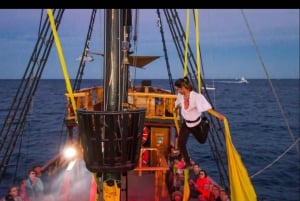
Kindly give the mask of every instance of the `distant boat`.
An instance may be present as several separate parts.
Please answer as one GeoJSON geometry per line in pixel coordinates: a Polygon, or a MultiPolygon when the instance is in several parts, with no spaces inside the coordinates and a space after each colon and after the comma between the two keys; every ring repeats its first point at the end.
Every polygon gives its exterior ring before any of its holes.
{"type": "Polygon", "coordinates": [[[245,84],[249,83],[248,80],[247,81],[245,77],[241,77],[239,81],[237,82],[240,83],[245,83],[245,84]]]}
{"type": "MultiPolygon", "coordinates": [[[[206,90],[213,90],[217,89],[213,86],[206,86],[206,88],[205,86],[206,90]]],[[[204,89],[204,87],[201,88],[204,89]]]]}
{"type": "Polygon", "coordinates": [[[241,78],[237,78],[234,80],[226,81],[228,80],[215,81],[218,82],[224,83],[239,84],[247,84],[250,82],[244,77],[239,77],[241,78]]]}

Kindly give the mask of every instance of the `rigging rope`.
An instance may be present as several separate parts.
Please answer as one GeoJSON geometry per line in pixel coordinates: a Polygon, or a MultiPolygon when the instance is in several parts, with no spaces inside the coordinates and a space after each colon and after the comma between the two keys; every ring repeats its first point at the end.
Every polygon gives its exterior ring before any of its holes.
{"type": "MultiPolygon", "coordinates": [[[[4,137],[0,141],[0,170],[0,183],[7,169],[12,156],[15,149],[15,145],[19,139],[19,136],[23,135],[24,130],[27,116],[30,106],[38,85],[44,68],[52,46],[53,37],[49,32],[49,24],[47,20],[42,27],[41,32],[41,38],[39,36],[30,59],[15,96],[10,107],[3,126],[0,131],[0,138],[4,133],[4,137]],[[5,152],[2,155],[2,150],[5,152]]],[[[56,16],[57,16],[56,21],[58,28],[64,10],[60,9],[56,16]]]]}
{"type": "Polygon", "coordinates": [[[184,61],[184,76],[187,76],[188,72],[188,65],[187,67],[188,61],[188,49],[189,33],[189,25],[190,27],[189,23],[190,13],[189,9],[187,9],[186,14],[186,30],[185,34],[186,32],[185,41],[185,46],[184,61]]]}
{"type": "Polygon", "coordinates": [[[38,34],[39,36],[41,32],[41,28],[43,16],[44,11],[43,13],[43,9],[41,9],[40,21],[38,30],[38,34]]]}
{"type": "MultiPolygon", "coordinates": [[[[261,55],[260,51],[253,34],[247,19],[243,10],[241,10],[242,14],[249,32],[253,43],[255,47],[257,55],[258,55],[259,59],[264,70],[268,81],[272,90],[274,96],[276,100],[276,102],[278,106],[287,128],[291,138],[294,143],[296,142],[295,138],[291,129],[289,125],[289,123],[285,115],[284,111],[280,102],[278,96],[274,87],[271,80],[269,75],[265,64],[261,55]]],[[[300,156],[299,146],[296,146],[296,149],[299,156],[300,156]]]]}
{"type": "Polygon", "coordinates": [[[90,21],[88,31],[86,37],[85,43],[81,57],[79,66],[76,77],[73,87],[74,90],[77,91],[80,89],[82,78],[84,72],[86,61],[87,55],[88,57],[89,49],[91,47],[89,47],[92,35],[93,28],[94,26],[95,18],[97,11],[96,9],[93,9],[91,13],[90,21]]]}
{"type": "Polygon", "coordinates": [[[265,167],[251,176],[251,178],[253,178],[258,175],[262,173],[265,170],[269,168],[278,161],[296,145],[300,140],[300,138],[296,139],[298,140],[294,140],[296,141],[288,147],[286,151],[285,151],[275,159],[275,160],[265,167]]]}
{"type": "MultiPolygon", "coordinates": [[[[134,33],[132,37],[133,42],[133,46],[132,51],[135,52],[136,55],[138,51],[137,39],[138,41],[138,28],[139,22],[138,24],[139,16],[139,11],[137,8],[135,11],[134,25],[133,28],[133,33],[134,33]]],[[[133,70],[133,74],[134,74],[132,77],[130,72],[130,78],[131,84],[130,82],[131,86],[129,86],[133,89],[134,85],[135,87],[136,72],[136,68],[134,67],[133,70]]],[[[133,66],[136,66],[135,65],[137,61],[135,58],[133,61],[133,66]]]]}
{"type": "Polygon", "coordinates": [[[75,99],[74,97],[72,88],[68,73],[64,57],[58,34],[56,28],[52,11],[52,9],[47,9],[47,11],[50,23],[54,38],[57,49],[58,54],[61,64],[62,69],[66,84],[66,87],[71,99],[72,106],[74,110],[75,116],[75,120],[77,123],[77,116],[75,99]]]}
{"type": "Polygon", "coordinates": [[[202,90],[201,89],[201,65],[200,58],[201,60],[200,55],[200,49],[198,48],[198,44],[200,44],[200,39],[199,24],[198,15],[198,11],[196,8],[194,11],[195,18],[194,16],[195,24],[196,31],[195,29],[196,39],[196,45],[195,43],[196,50],[196,54],[197,76],[198,91],[200,94],[202,90]]]}
{"type": "Polygon", "coordinates": [[[168,76],[169,81],[169,85],[171,92],[171,93],[175,94],[175,88],[173,82],[171,70],[169,61],[168,56],[166,44],[164,32],[162,19],[161,16],[159,9],[157,9],[157,13],[156,11],[158,17],[157,22],[157,26],[159,29],[161,36],[162,43],[163,47],[163,49],[166,65],[168,76]]]}

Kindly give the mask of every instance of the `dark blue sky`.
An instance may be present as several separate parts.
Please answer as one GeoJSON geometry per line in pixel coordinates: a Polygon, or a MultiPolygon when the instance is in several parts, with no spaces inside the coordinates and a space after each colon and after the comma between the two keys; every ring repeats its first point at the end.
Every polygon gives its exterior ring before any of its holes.
{"type": "MultiPolygon", "coordinates": [[[[259,56],[256,51],[241,12],[239,9],[213,9],[205,10],[199,9],[201,51],[206,77],[216,79],[233,79],[243,76],[247,78],[266,78],[265,69],[271,78],[299,78],[299,9],[266,9],[244,10],[255,41],[259,49],[259,56]],[[266,68],[262,68],[262,62],[266,68]]],[[[42,10],[18,9],[0,9],[0,46],[1,70],[0,79],[21,78],[26,68],[36,40],[42,10]]],[[[167,78],[167,73],[164,69],[165,63],[162,45],[157,22],[156,10],[141,10],[139,14],[138,41],[136,48],[138,55],[158,55],[162,57],[150,64],[144,69],[131,69],[131,74],[139,78],[167,78]]],[[[59,34],[70,78],[75,78],[79,63],[76,59],[82,52],[91,10],[66,10],[59,30],[59,34]]],[[[51,58],[48,62],[43,74],[43,78],[63,78],[63,77],[55,46],[50,54],[51,58]]],[[[98,78],[102,76],[101,66],[104,59],[94,55],[94,62],[88,63],[84,78],[98,78]]],[[[104,32],[96,25],[90,47],[92,51],[103,51],[99,45],[101,41],[96,37],[104,32]]],[[[168,51],[172,67],[181,64],[171,59],[177,55],[173,49],[168,51]]],[[[190,43],[194,44],[195,32],[191,27],[190,34],[190,43]]],[[[178,70],[172,77],[182,77],[184,71],[178,70]]],[[[99,14],[96,23],[104,19],[99,14]]],[[[181,13],[185,20],[186,10],[182,10],[181,13]]],[[[45,11],[42,17],[47,17],[45,11]]]]}

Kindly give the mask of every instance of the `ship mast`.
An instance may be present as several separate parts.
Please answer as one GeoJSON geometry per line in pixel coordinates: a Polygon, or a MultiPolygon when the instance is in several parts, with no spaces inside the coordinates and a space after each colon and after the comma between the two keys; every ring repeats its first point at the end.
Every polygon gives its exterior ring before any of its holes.
{"type": "MultiPolygon", "coordinates": [[[[97,181],[99,192],[103,189],[103,197],[105,197],[105,187],[118,185],[118,189],[116,189],[116,195],[120,195],[120,191],[122,176],[127,177],[127,171],[132,170],[137,166],[140,153],[142,132],[144,123],[146,108],[131,109],[127,107],[128,79],[128,67],[129,33],[131,22],[131,14],[129,9],[107,9],[105,12],[105,32],[104,63],[103,106],[101,110],[77,110],[79,130],[82,139],[83,153],[87,169],[95,174],[99,180],[97,181]],[[100,180],[104,188],[99,188],[100,180]]],[[[126,201],[127,199],[127,182],[125,187],[126,191],[126,201]]]]}

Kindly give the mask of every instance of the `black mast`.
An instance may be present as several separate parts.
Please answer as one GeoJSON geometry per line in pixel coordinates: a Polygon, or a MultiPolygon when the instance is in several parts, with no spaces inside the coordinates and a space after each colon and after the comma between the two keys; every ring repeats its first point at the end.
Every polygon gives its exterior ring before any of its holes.
{"type": "MultiPolygon", "coordinates": [[[[125,176],[127,182],[127,171],[134,169],[138,165],[138,161],[140,153],[142,133],[144,123],[146,108],[129,108],[127,99],[128,87],[128,65],[129,35],[131,20],[131,11],[127,9],[123,10],[119,9],[109,9],[105,11],[105,33],[104,70],[103,97],[103,105],[102,110],[77,110],[79,130],[82,138],[83,154],[87,169],[93,173],[97,173],[97,177],[101,177],[103,185],[113,186],[117,183],[120,191],[122,176],[125,176]]],[[[126,181],[126,201],[128,197],[126,181]]],[[[101,188],[98,185],[98,192],[101,192],[101,188]]]]}

